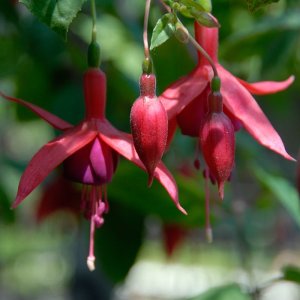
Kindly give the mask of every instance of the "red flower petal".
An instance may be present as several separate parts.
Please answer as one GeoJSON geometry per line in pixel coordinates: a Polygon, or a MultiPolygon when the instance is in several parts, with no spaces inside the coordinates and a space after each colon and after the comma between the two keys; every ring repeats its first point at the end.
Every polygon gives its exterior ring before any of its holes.
{"type": "Polygon", "coordinates": [[[295,78],[294,76],[290,76],[289,78],[284,81],[277,82],[275,81],[265,81],[253,83],[249,83],[241,79],[237,78],[236,79],[251,93],[257,95],[263,95],[276,93],[286,89],[287,88],[292,84],[295,78]]]}
{"type": "Polygon", "coordinates": [[[53,180],[50,184],[46,186],[38,203],[36,213],[36,218],[39,223],[49,216],[57,212],[62,211],[68,211],[72,213],[78,218],[80,212],[81,196],[80,191],[73,186],[71,182],[61,175],[53,180]]]}
{"type": "Polygon", "coordinates": [[[218,65],[218,71],[222,84],[221,92],[223,96],[224,104],[233,115],[243,123],[243,125],[252,136],[262,145],[290,160],[295,160],[286,151],[283,143],[279,135],[275,130],[255,100],[244,86],[240,84],[236,78],[226,70],[222,66],[218,65]]]}
{"type": "Polygon", "coordinates": [[[35,154],[29,163],[20,180],[17,195],[12,207],[14,208],[18,205],[41,183],[52,170],[60,164],[68,157],[94,139],[97,134],[96,131],[89,128],[87,123],[83,123],[71,129],[45,145],[35,154]]]}
{"type": "Polygon", "coordinates": [[[11,97],[4,94],[0,91],[0,95],[7,100],[10,101],[20,104],[29,109],[36,114],[55,128],[61,130],[66,130],[74,126],[72,125],[53,114],[52,114],[41,108],[35,105],[18,98],[11,97]]]}
{"type": "Polygon", "coordinates": [[[201,69],[197,68],[190,74],[181,78],[174,83],[169,86],[159,97],[167,112],[169,120],[171,119],[181,112],[188,104],[204,90],[207,84],[211,79],[213,75],[212,71],[210,66],[202,66],[201,69]]]}
{"type": "MultiPolygon", "coordinates": [[[[101,120],[99,123],[99,128],[101,139],[122,156],[131,161],[139,167],[145,170],[145,168],[143,164],[138,157],[133,145],[132,137],[130,134],[124,133],[120,131],[115,128],[106,120],[101,120]]],[[[161,161],[156,168],[154,173],[154,177],[159,181],[169,194],[172,200],[176,206],[182,213],[187,214],[185,210],[181,206],[179,202],[178,195],[178,191],[176,183],[172,175],[161,161]]]]}

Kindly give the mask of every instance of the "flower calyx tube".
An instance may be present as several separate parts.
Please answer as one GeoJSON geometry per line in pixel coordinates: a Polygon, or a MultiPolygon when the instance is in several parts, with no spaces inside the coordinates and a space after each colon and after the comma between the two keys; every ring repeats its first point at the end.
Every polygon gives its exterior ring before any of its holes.
{"type": "Polygon", "coordinates": [[[234,165],[235,147],[234,127],[230,119],[224,114],[222,96],[220,92],[220,82],[219,78],[213,77],[211,87],[211,92],[208,97],[208,112],[203,121],[200,127],[199,138],[200,146],[202,150],[204,158],[211,174],[213,175],[217,182],[219,191],[220,198],[223,199],[224,195],[224,184],[229,178],[234,165]]]}
{"type": "Polygon", "coordinates": [[[153,73],[147,74],[148,73],[143,73],[140,78],[140,95],[133,104],[130,115],[130,122],[134,145],[136,150],[148,173],[149,178],[148,183],[149,187],[152,184],[154,172],[164,153],[166,146],[168,134],[168,119],[166,111],[158,97],[156,95],[156,78],[153,73]]]}

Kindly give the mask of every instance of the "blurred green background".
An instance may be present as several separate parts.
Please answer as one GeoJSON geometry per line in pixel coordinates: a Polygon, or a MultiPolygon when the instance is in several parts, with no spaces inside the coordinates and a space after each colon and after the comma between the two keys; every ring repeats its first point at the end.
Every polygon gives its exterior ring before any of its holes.
{"type": "MultiPolygon", "coordinates": [[[[54,203],[60,203],[60,195],[54,192],[52,185],[61,180],[60,169],[55,172],[16,210],[9,209],[16,193],[19,179],[30,158],[41,146],[58,134],[26,109],[1,99],[0,106],[0,299],[60,300],[65,299],[137,299],[141,300],[164,299],[234,300],[251,299],[300,299],[300,270],[300,250],[299,237],[300,215],[299,201],[295,186],[296,164],[286,160],[260,146],[243,130],[237,133],[236,165],[231,182],[227,184],[223,204],[218,200],[216,186],[211,186],[214,243],[206,244],[204,229],[204,181],[201,173],[193,170],[195,140],[177,133],[170,149],[163,159],[178,181],[181,202],[189,214],[186,218],[178,212],[163,189],[156,182],[149,190],[146,185],[147,175],[127,161],[121,160],[112,184],[108,185],[108,195],[111,208],[103,227],[96,234],[97,270],[90,274],[85,264],[88,247],[88,222],[69,213],[61,211],[39,222],[39,204],[45,195],[53,198],[54,203]],[[167,254],[177,241],[179,242],[171,257],[167,254]]],[[[24,5],[5,0],[0,0],[0,90],[38,105],[76,125],[83,117],[82,75],[86,67],[86,50],[90,38],[91,22],[88,2],[72,23],[66,42],[30,13],[24,5]]],[[[219,57],[222,64],[234,74],[248,81],[283,80],[293,73],[296,77],[294,84],[286,91],[273,95],[255,98],[283,139],[289,153],[296,158],[299,147],[300,41],[300,4],[298,0],[283,0],[253,12],[248,11],[247,1],[214,0],[213,13],[221,22],[219,57]]],[[[102,52],[102,69],[106,72],[108,80],[107,117],[118,129],[129,132],[129,114],[132,103],[139,95],[138,83],[143,58],[142,31],[144,0],[98,0],[97,4],[98,22],[98,37],[102,52]]],[[[196,54],[193,48],[172,39],[152,52],[160,94],[167,85],[194,68],[196,54]]],[[[164,10],[158,1],[153,0],[150,18],[149,33],[164,10]]],[[[69,191],[75,202],[80,194],[80,186],[72,186],[69,191]]],[[[185,24],[192,30],[192,21],[184,20],[185,24]]]]}

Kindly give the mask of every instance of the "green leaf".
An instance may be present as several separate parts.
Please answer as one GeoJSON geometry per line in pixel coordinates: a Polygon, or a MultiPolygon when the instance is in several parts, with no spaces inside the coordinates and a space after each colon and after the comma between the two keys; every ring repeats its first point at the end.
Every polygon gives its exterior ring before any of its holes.
{"type": "Polygon", "coordinates": [[[213,288],[212,288],[202,294],[188,300],[250,300],[250,297],[244,293],[243,292],[241,288],[238,284],[230,284],[222,286],[213,288]]]}
{"type": "Polygon", "coordinates": [[[259,181],[278,199],[298,225],[300,226],[300,205],[298,195],[295,187],[291,185],[288,181],[283,178],[272,175],[264,171],[259,167],[254,168],[254,172],[259,181]]]}
{"type": "Polygon", "coordinates": [[[193,8],[197,10],[198,11],[204,11],[202,12],[206,11],[204,5],[203,7],[199,1],[189,0],[179,0],[178,2],[182,4],[183,5],[187,6],[189,8],[193,8]]]}
{"type": "Polygon", "coordinates": [[[248,5],[249,10],[252,12],[253,12],[263,7],[273,3],[279,2],[279,0],[246,0],[246,1],[248,5]]]}
{"type": "Polygon", "coordinates": [[[300,284],[300,268],[299,268],[295,266],[289,265],[282,268],[282,270],[283,275],[282,279],[288,281],[289,281],[300,284]]]}
{"type": "Polygon", "coordinates": [[[174,35],[176,29],[175,26],[176,22],[176,18],[172,13],[168,13],[164,15],[157,21],[157,22],[153,30],[153,31],[151,39],[151,43],[150,50],[151,50],[159,46],[165,42],[171,37],[174,35]]]}
{"type": "Polygon", "coordinates": [[[20,2],[24,4],[39,20],[48,25],[51,29],[55,31],[66,39],[68,29],[71,23],[81,9],[83,4],[87,0],[43,0],[45,1],[37,0],[21,0],[20,2]]]}
{"type": "Polygon", "coordinates": [[[209,12],[211,12],[212,8],[212,5],[211,0],[197,0],[197,1],[204,9],[204,11],[209,12]]]}
{"type": "Polygon", "coordinates": [[[108,193],[109,197],[143,214],[150,214],[158,216],[167,223],[172,223],[181,224],[190,227],[198,227],[204,225],[204,218],[205,213],[203,209],[204,205],[204,193],[202,188],[204,185],[203,181],[198,178],[193,178],[181,176],[177,176],[176,179],[179,189],[179,195],[181,204],[188,211],[188,217],[179,212],[163,187],[155,180],[150,188],[147,187],[147,174],[142,170],[132,165],[130,162],[123,160],[118,166],[118,172],[115,173],[114,179],[108,188],[108,193]]]}
{"type": "Polygon", "coordinates": [[[124,280],[128,272],[134,263],[139,250],[142,244],[144,232],[144,219],[143,215],[138,213],[134,210],[123,204],[114,202],[110,196],[110,211],[112,212],[105,216],[105,224],[96,234],[96,256],[101,268],[112,281],[117,283],[124,280]]]}

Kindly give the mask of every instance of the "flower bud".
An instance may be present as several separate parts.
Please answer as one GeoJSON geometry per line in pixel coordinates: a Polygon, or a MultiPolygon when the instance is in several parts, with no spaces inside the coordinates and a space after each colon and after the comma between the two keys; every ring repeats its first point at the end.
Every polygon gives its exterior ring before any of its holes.
{"type": "Polygon", "coordinates": [[[166,112],[162,104],[155,94],[155,75],[151,74],[149,75],[143,74],[140,79],[140,96],[134,103],[131,109],[130,118],[131,129],[135,148],[148,173],[149,177],[148,185],[151,186],[155,169],[161,159],[166,147],[168,132],[168,120],[166,112]]]}
{"type": "Polygon", "coordinates": [[[222,95],[218,92],[214,92],[209,95],[208,101],[209,111],[202,123],[200,130],[200,145],[206,162],[211,173],[216,180],[218,184],[220,198],[223,199],[224,195],[224,184],[230,176],[234,164],[235,142],[234,129],[231,121],[223,112],[222,95]]]}

